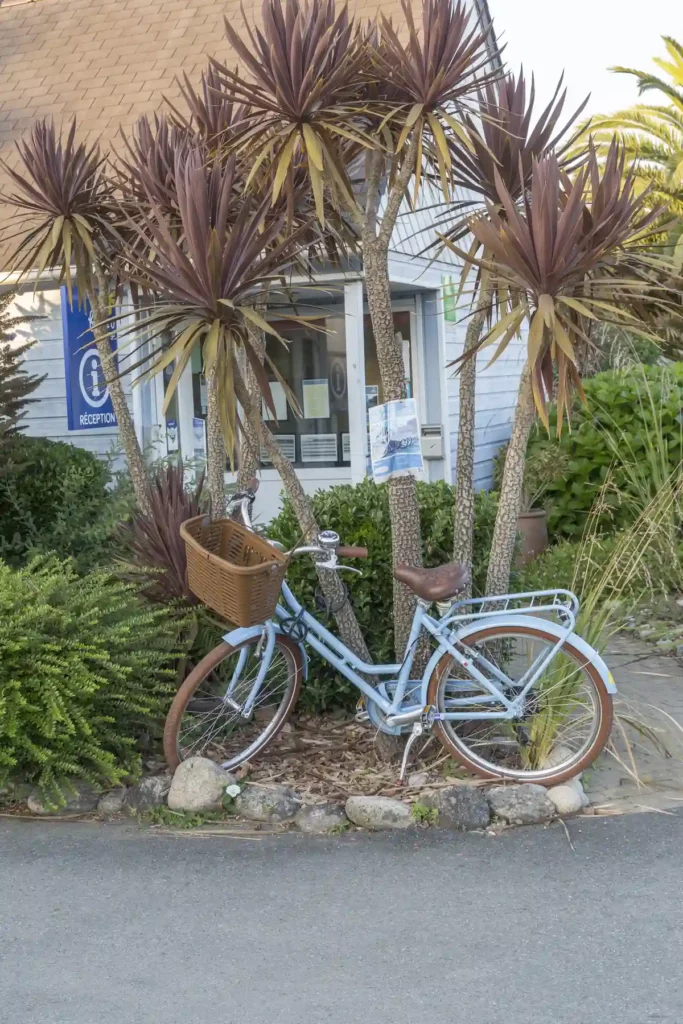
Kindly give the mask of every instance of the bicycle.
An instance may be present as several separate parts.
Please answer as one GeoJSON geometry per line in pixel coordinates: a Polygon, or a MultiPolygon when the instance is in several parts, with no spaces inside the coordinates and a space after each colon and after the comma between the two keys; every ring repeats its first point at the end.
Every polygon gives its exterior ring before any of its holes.
{"type": "MultiPolygon", "coordinates": [[[[296,703],[308,666],[307,647],[312,649],[357,687],[361,694],[359,715],[379,730],[394,735],[409,732],[399,776],[403,780],[411,748],[419,737],[432,731],[448,753],[470,771],[484,778],[556,785],[580,773],[594,761],[607,742],[612,727],[615,682],[600,654],[574,632],[579,602],[572,592],[560,589],[469,599],[457,597],[468,581],[464,566],[452,564],[433,569],[397,568],[395,575],[417,595],[417,605],[403,661],[395,664],[366,664],[300,604],[284,579],[274,617],[258,625],[232,630],[194,669],[181,686],[168,713],[164,733],[164,753],[171,769],[190,756],[208,756],[230,771],[261,754],[280,732],[296,703]],[[434,650],[420,678],[410,678],[418,642],[425,632],[432,637],[434,650]]],[[[317,566],[327,571],[360,572],[338,561],[368,557],[368,549],[343,546],[334,531],[322,531],[315,544],[296,547],[287,556],[315,555],[317,566]]],[[[251,531],[255,487],[233,496],[229,510],[251,531]]]]}

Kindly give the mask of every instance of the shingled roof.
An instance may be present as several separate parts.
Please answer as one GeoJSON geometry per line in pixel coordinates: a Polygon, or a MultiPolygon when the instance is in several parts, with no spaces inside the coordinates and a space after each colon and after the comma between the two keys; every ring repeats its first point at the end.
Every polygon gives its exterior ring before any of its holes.
{"type": "MultiPolygon", "coordinates": [[[[235,24],[243,24],[239,0],[2,0],[0,7],[0,157],[14,163],[14,143],[36,118],[52,114],[58,123],[77,116],[81,134],[115,144],[119,128],[130,129],[140,114],[162,109],[164,96],[173,100],[180,95],[174,78],[181,70],[197,81],[211,54],[229,61],[230,49],[224,34],[223,16],[235,24]]],[[[358,2],[353,6],[357,13],[373,16],[378,9],[399,11],[398,0],[358,2]]],[[[0,208],[0,265],[7,257],[7,222],[9,210],[0,208]]],[[[246,16],[250,21],[259,19],[260,0],[242,0],[246,16]]],[[[0,171],[0,191],[6,184],[0,171]]]]}

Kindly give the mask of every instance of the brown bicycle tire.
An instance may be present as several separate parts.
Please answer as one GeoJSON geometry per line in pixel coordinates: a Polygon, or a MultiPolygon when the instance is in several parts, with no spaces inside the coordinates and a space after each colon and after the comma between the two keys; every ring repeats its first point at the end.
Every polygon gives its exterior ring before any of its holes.
{"type": "MultiPolygon", "coordinates": [[[[171,770],[175,771],[181,761],[178,751],[178,734],[181,722],[189,701],[197,688],[211,672],[227,657],[248,644],[253,643],[253,639],[234,645],[223,642],[218,645],[203,658],[182,683],[174,698],[166,718],[163,737],[164,756],[171,770]]],[[[287,637],[278,634],[275,645],[284,649],[291,658],[295,678],[286,705],[281,705],[276,726],[256,749],[250,753],[248,760],[263,752],[277,736],[283,727],[296,703],[299,695],[303,673],[303,660],[300,648],[287,637]]],[[[231,767],[237,767],[241,761],[231,767]]]]}
{"type": "MultiPolygon", "coordinates": [[[[434,722],[434,732],[446,751],[467,769],[477,776],[491,780],[518,782],[528,781],[548,787],[554,786],[575,777],[590,766],[605,747],[611,732],[613,720],[613,700],[597,670],[568,639],[562,649],[575,659],[590,676],[598,694],[601,718],[600,727],[593,742],[583,756],[576,763],[555,772],[551,769],[542,774],[519,773],[515,776],[504,772],[497,773],[485,769],[479,764],[468,757],[466,752],[458,747],[440,721],[434,722]]],[[[436,706],[439,688],[443,677],[452,661],[452,656],[446,653],[436,665],[429,682],[427,692],[427,704],[436,706]]],[[[535,636],[546,641],[556,642],[556,635],[544,632],[541,628],[523,626],[506,629],[507,634],[535,636]]],[[[501,635],[501,627],[491,626],[466,637],[469,644],[501,635]]]]}

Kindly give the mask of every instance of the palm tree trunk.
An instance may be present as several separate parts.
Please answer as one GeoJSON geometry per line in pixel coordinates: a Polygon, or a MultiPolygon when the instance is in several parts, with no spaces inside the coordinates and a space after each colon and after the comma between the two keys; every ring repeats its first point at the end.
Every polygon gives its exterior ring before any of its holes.
{"type": "MultiPolygon", "coordinates": [[[[237,367],[235,371],[235,392],[248,420],[257,426],[259,441],[282,480],[285,490],[294,510],[307,544],[315,543],[320,530],[313,513],[310,502],[291,463],[282,453],[269,429],[260,416],[260,400],[249,393],[237,367]]],[[[346,598],[345,589],[336,572],[318,570],[318,577],[322,591],[334,615],[342,641],[360,658],[369,664],[372,660],[368,651],[353,608],[346,598]]]]}
{"type": "Polygon", "coordinates": [[[527,362],[522,373],[512,433],[507,451],[491,548],[487,579],[487,595],[500,595],[508,592],[510,572],[517,533],[517,520],[522,508],[526,453],[530,434],[536,417],[535,403],[533,398],[530,367],[527,362]]]}
{"type": "Polygon", "coordinates": [[[97,292],[88,296],[93,312],[93,333],[105,380],[117,420],[119,435],[128,466],[138,507],[148,517],[151,513],[148,495],[148,476],[143,454],[137,437],[131,413],[125,397],[111,342],[107,319],[109,315],[108,297],[110,292],[108,279],[99,268],[96,272],[97,292]]]}
{"type": "MultiPolygon", "coordinates": [[[[466,564],[471,572],[473,551],[473,537],[475,514],[474,473],[476,399],[476,356],[474,352],[482,333],[485,317],[485,306],[489,297],[484,293],[480,298],[480,308],[470,321],[467,329],[460,372],[459,391],[459,407],[453,554],[454,561],[466,564]]],[[[462,596],[469,597],[471,593],[471,585],[462,596]]]]}
{"type": "Polygon", "coordinates": [[[220,414],[220,398],[218,372],[218,368],[215,364],[208,375],[207,382],[207,483],[211,504],[211,515],[214,519],[223,517],[225,513],[225,479],[226,453],[220,414]]]}
{"type": "MultiPolygon", "coordinates": [[[[366,288],[382,383],[384,402],[406,398],[405,372],[402,349],[396,344],[388,274],[388,246],[383,239],[374,237],[364,239],[363,251],[366,288]]],[[[391,479],[388,484],[392,539],[393,565],[422,566],[422,546],[416,482],[412,476],[391,479]]],[[[403,584],[393,581],[395,649],[398,657],[404,651],[410,631],[416,603],[415,595],[403,584]]]]}
{"type": "MultiPolygon", "coordinates": [[[[237,477],[237,488],[241,490],[246,488],[251,480],[256,476],[260,468],[260,447],[258,422],[252,422],[245,414],[244,428],[240,442],[239,457],[239,465],[237,477]]],[[[256,414],[261,420],[261,397],[258,381],[249,361],[245,357],[244,362],[244,378],[247,389],[254,402],[256,409],[256,414]]],[[[250,336],[250,343],[262,364],[265,354],[265,343],[263,334],[254,324],[248,323],[247,330],[250,336]]]]}

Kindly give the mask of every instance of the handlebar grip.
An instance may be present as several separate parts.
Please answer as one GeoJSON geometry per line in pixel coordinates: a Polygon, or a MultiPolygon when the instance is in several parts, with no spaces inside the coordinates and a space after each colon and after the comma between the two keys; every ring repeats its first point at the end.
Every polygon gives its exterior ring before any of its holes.
{"type": "Polygon", "coordinates": [[[336,553],[339,557],[364,559],[368,557],[368,549],[364,547],[339,545],[336,549],[336,553]]]}

